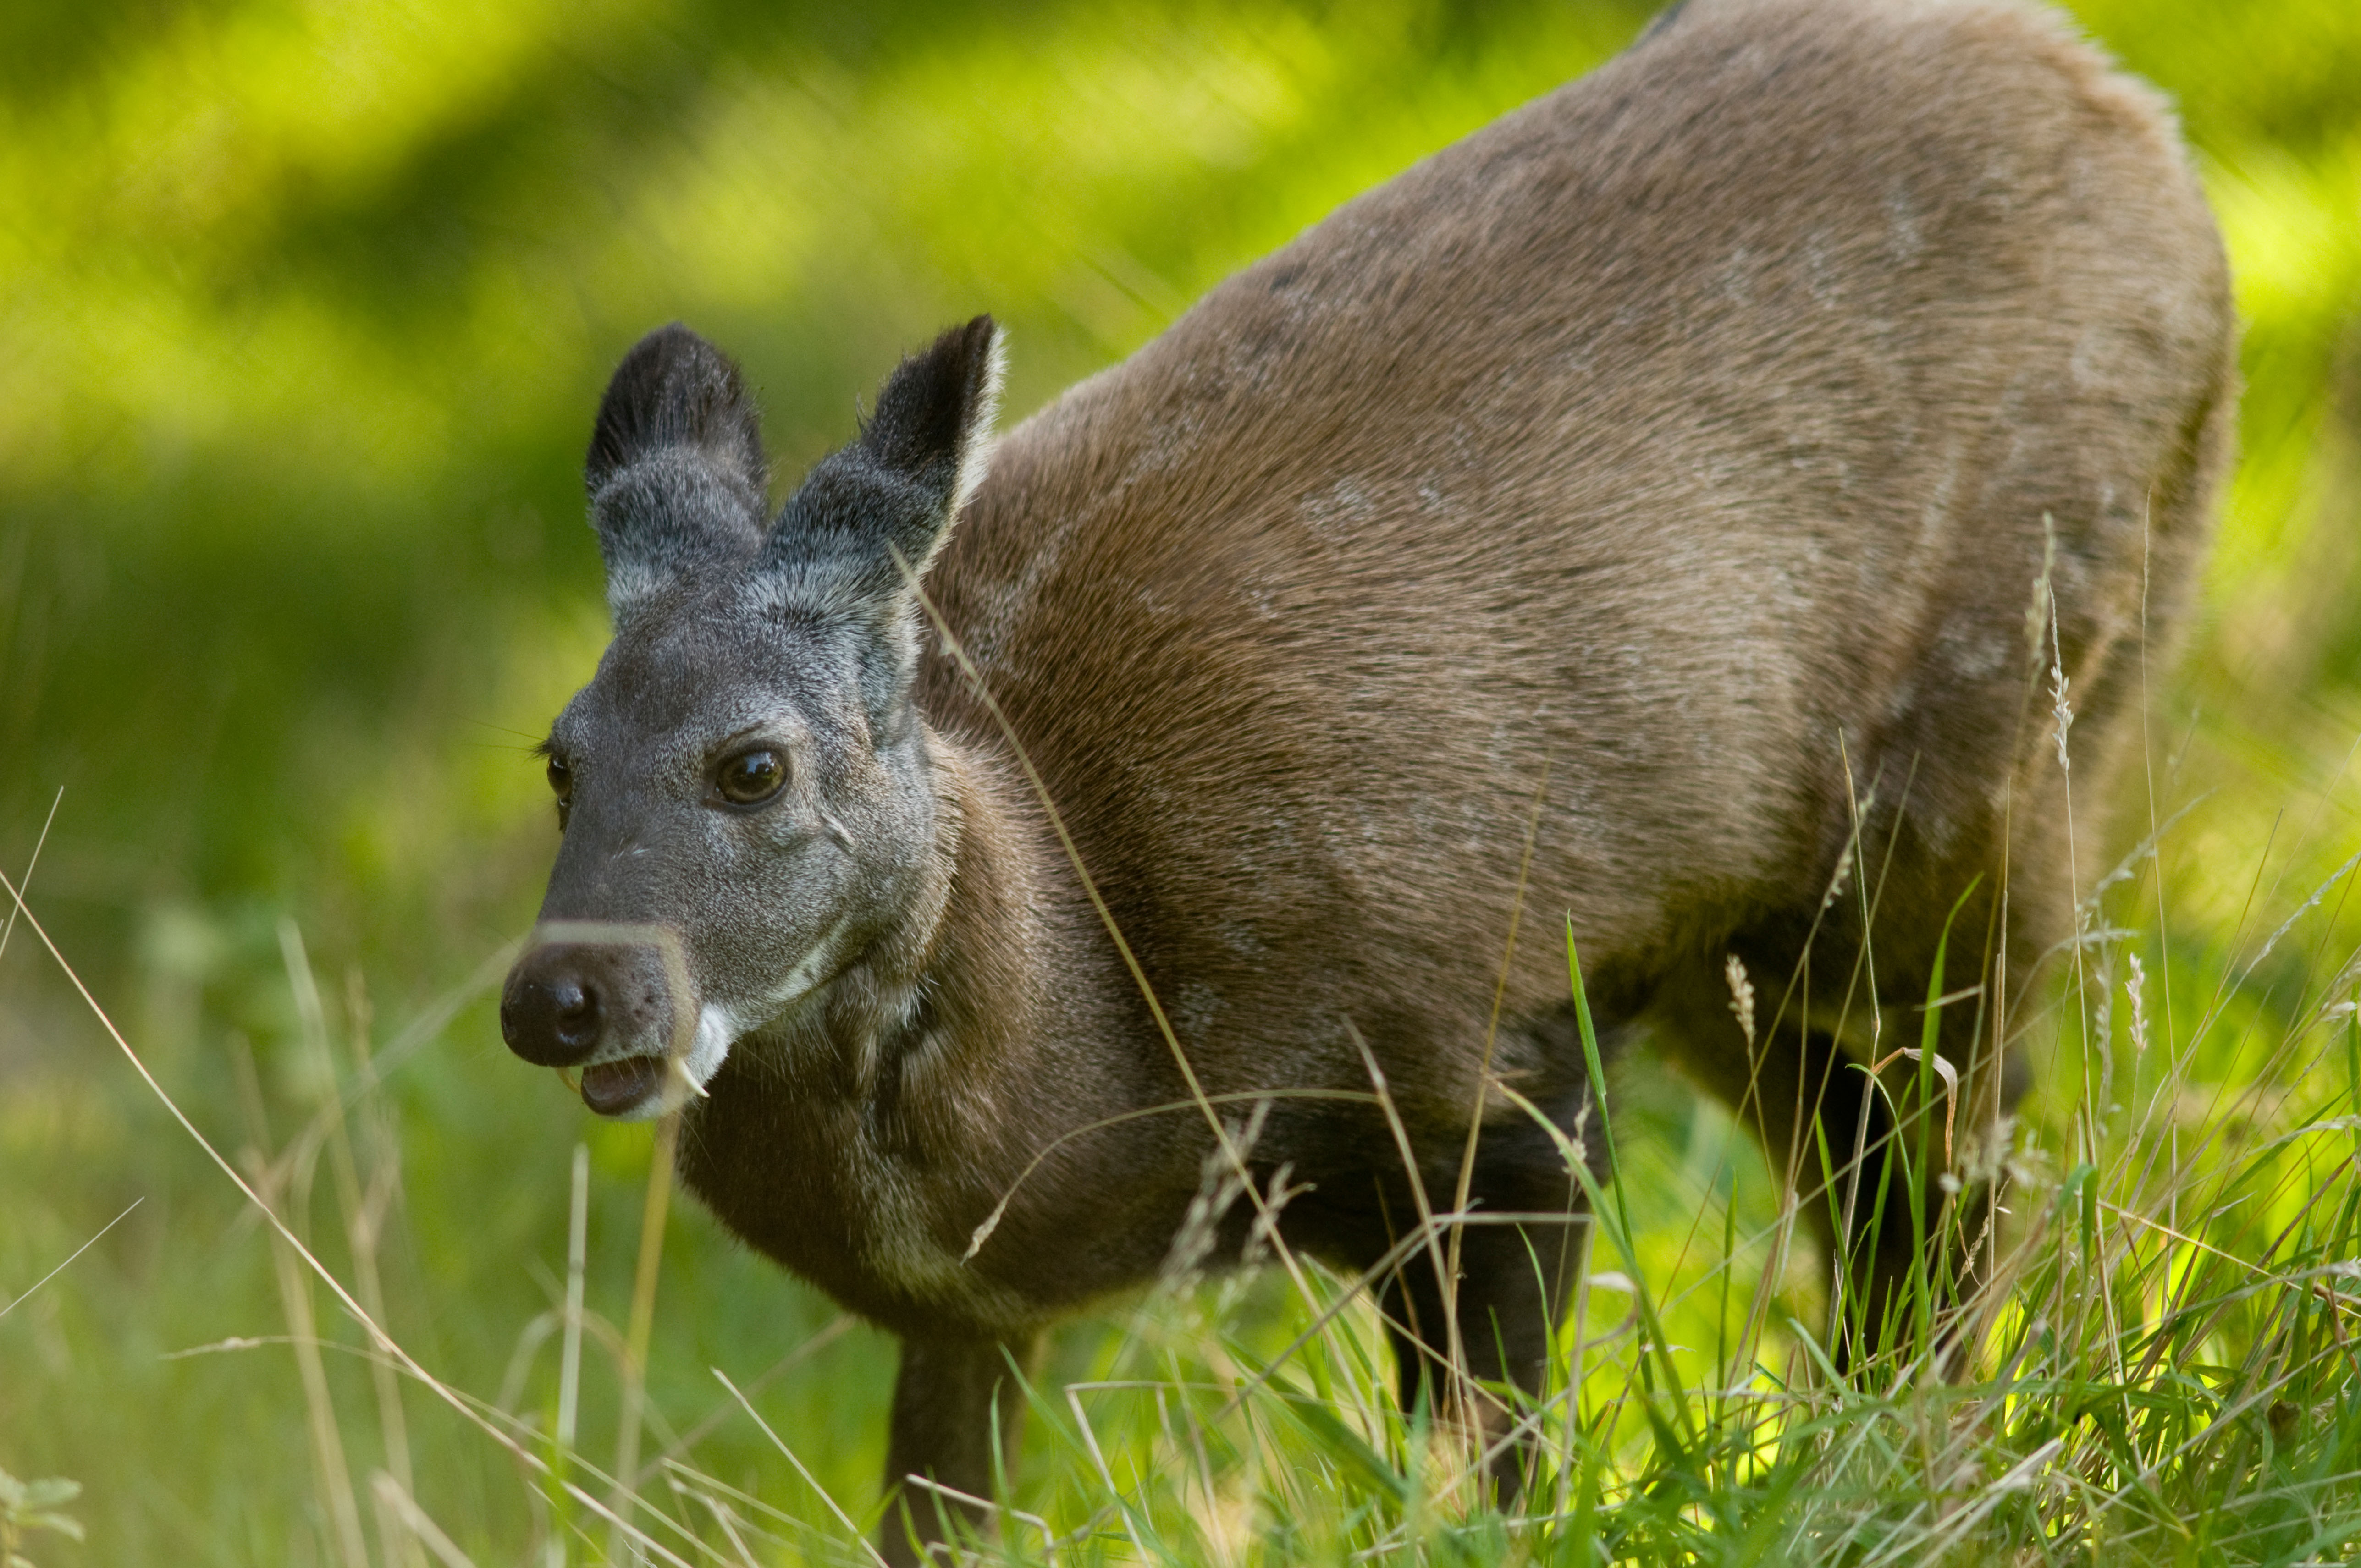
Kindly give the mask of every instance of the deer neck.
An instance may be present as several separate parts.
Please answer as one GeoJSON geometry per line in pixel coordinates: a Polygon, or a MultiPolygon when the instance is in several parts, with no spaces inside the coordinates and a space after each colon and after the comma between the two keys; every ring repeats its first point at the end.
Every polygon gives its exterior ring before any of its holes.
{"type": "Polygon", "coordinates": [[[840,972],[783,1017],[740,1042],[696,1118],[702,1133],[760,1124],[807,1144],[795,1160],[850,1157],[849,1170],[880,1160],[994,1171],[1010,1148],[1058,1135],[1089,1108],[1064,1102],[1081,1091],[1072,1075],[1045,1069],[1066,1044],[1091,1032],[1107,1012],[1105,961],[1092,938],[1097,928],[1058,841],[1016,772],[990,751],[930,731],[927,738],[936,811],[933,841],[895,920],[868,937],[840,972]]]}
{"type": "Polygon", "coordinates": [[[1103,1236],[1049,1281],[1033,1265],[1046,1250],[1075,1251],[1078,1226],[1056,1174],[1036,1166],[1052,1149],[1067,1179],[1077,1162],[1104,1164],[1132,1142],[1103,1129],[1119,1111],[1175,1098],[1153,1073],[1161,1053],[1107,1049],[1137,1027],[1136,998],[1056,835],[1016,768],[985,749],[929,733],[937,819],[931,853],[901,918],[791,1016],[740,1043],[684,1131],[682,1173],[723,1221],[752,1245],[878,1321],[915,1333],[956,1319],[977,1332],[1008,1332],[1034,1321],[1050,1306],[1126,1282],[1126,1251],[1103,1236]]]}

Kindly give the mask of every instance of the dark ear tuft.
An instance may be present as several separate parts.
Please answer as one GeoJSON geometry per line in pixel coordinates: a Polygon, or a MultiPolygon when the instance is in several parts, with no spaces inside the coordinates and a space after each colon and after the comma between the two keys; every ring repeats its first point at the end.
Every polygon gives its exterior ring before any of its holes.
{"type": "Polygon", "coordinates": [[[623,358],[602,400],[585,466],[594,523],[607,566],[609,604],[619,620],[634,605],[705,561],[749,557],[760,540],[766,477],[757,415],[735,365],[703,338],[676,322],[647,335],[623,358]]]}
{"type": "Polygon", "coordinates": [[[758,415],[747,395],[737,365],[698,334],[677,321],[646,334],[627,355],[613,376],[600,405],[586,463],[586,481],[593,496],[620,470],[642,458],[674,446],[693,448],[761,496],[766,478],[758,415]]]}
{"type": "Polygon", "coordinates": [[[996,405],[1002,366],[999,333],[990,315],[980,315],[945,332],[927,350],[905,359],[880,390],[874,409],[862,428],[861,446],[882,468],[916,477],[930,487],[950,486],[955,506],[980,476],[982,451],[996,405]],[[961,464],[976,458],[976,474],[962,474],[961,464]]]}
{"type": "Polygon", "coordinates": [[[985,469],[1004,360],[1001,333],[989,316],[981,315],[941,334],[929,347],[905,359],[885,382],[857,441],[818,464],[783,511],[764,549],[761,568],[775,578],[784,602],[800,600],[817,607],[852,599],[900,603],[906,585],[904,568],[922,572],[985,469]]]}

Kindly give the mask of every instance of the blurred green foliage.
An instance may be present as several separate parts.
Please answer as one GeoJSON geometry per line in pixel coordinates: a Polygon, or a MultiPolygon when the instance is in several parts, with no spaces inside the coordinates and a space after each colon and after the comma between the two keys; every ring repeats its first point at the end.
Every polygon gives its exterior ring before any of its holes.
{"type": "MultiPolygon", "coordinates": [[[[1214,0],[1040,0],[987,10],[915,0],[420,0],[342,5],[321,0],[22,0],[0,10],[0,864],[25,868],[60,789],[33,903],[173,1091],[228,1146],[244,1136],[232,1039],[251,1044],[280,1131],[321,1091],[291,1010],[279,921],[298,921],[346,1033],[343,975],[361,974],[384,1042],[448,994],[530,920],[555,835],[530,745],[604,641],[596,550],[580,514],[579,455],[607,369],[649,325],[683,317],[738,354],[761,392],[782,484],[851,432],[854,403],[901,349],[978,309],[1010,324],[1016,413],[1148,339],[1202,290],[1354,193],[1588,65],[1631,36],[1650,7],[1614,0],[1383,0],[1333,5],[1214,0]]],[[[2244,458],[2186,669],[2157,690],[2163,800],[2219,792],[2165,853],[2191,953],[2251,944],[2350,849],[2357,818],[2344,770],[2361,723],[2361,8],[2345,0],[2083,0],[2084,24],[2180,103],[2230,242],[2247,326],[2244,458]]],[[[159,1357],[280,1322],[261,1238],[18,930],[0,958],[0,1300],[22,1289],[137,1197],[145,1204],[0,1330],[0,1464],[83,1479],[93,1563],[313,1561],[301,1398],[279,1353],[159,1357]]],[[[505,1058],[478,992],[392,1079],[407,1188],[391,1310],[429,1364],[489,1395],[564,1260],[565,1149],[585,1131],[564,1094],[505,1058]]],[[[686,1215],[669,1242],[655,1376],[662,1409],[707,1408],[706,1365],[761,1368],[834,1314],[686,1215]]],[[[842,1494],[871,1485],[887,1355],[864,1330],[765,1397],[842,1494]]],[[[623,1299],[644,1134],[598,1127],[593,1299],[623,1299]]],[[[468,1538],[512,1540],[523,1493],[472,1461],[423,1478],[438,1516],[468,1538]]],[[[1657,1084],[1634,1095],[1666,1170],[1695,1165],[1727,1126],[1657,1084]]],[[[794,1485],[752,1445],[719,1451],[768,1497],[794,1485]]],[[[338,1363],[340,1398],[365,1409],[363,1373],[338,1363]]],[[[425,1411],[433,1445],[479,1442],[425,1411]]]]}

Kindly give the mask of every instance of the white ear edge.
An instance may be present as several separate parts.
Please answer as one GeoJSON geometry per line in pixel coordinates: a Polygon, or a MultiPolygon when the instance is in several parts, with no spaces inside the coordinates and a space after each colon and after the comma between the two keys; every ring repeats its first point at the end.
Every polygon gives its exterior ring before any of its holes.
{"type": "Polygon", "coordinates": [[[984,382],[966,431],[962,434],[959,477],[951,506],[951,517],[957,519],[987,473],[998,440],[994,431],[1006,369],[1006,331],[995,322],[988,352],[984,382]]]}

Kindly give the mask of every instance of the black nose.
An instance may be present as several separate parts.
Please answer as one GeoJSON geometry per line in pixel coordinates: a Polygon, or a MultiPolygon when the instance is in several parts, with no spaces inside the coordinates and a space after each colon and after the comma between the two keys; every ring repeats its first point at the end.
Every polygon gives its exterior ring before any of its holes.
{"type": "Polygon", "coordinates": [[[504,1039],[514,1053],[535,1065],[561,1067],[587,1060],[598,1045],[605,1024],[598,991],[589,980],[566,967],[541,973],[522,967],[511,975],[503,995],[500,1015],[504,1039]]]}

